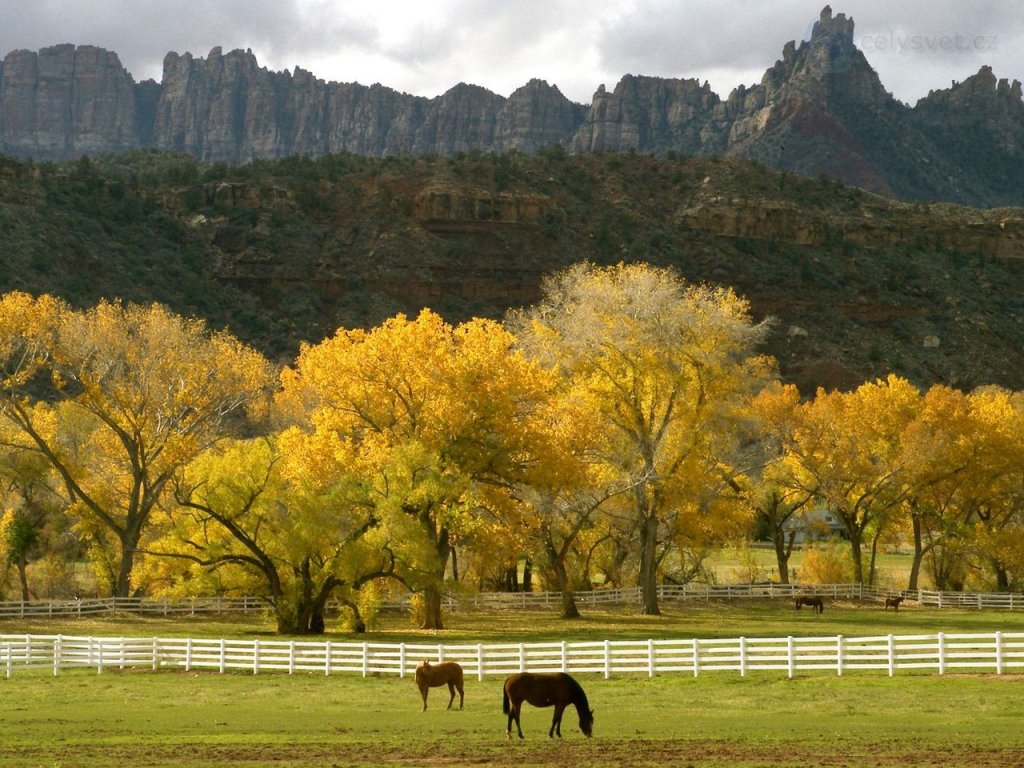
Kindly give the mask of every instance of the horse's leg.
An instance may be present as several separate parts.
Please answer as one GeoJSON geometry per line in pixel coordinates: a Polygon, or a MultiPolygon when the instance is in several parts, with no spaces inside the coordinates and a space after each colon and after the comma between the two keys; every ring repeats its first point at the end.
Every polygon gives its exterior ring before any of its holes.
{"type": "Polygon", "coordinates": [[[425,683],[420,685],[420,690],[423,701],[423,711],[427,711],[427,703],[428,687],[425,683]]]}
{"type": "Polygon", "coordinates": [[[556,735],[561,739],[560,726],[561,720],[565,705],[561,704],[555,704],[554,709],[551,727],[549,731],[549,739],[556,735]]]}
{"type": "Polygon", "coordinates": [[[518,738],[523,739],[524,737],[521,728],[520,718],[521,710],[521,702],[513,702],[510,707],[509,713],[508,738],[511,738],[511,724],[514,719],[517,728],[518,738]]]}
{"type": "Polygon", "coordinates": [[[449,710],[451,709],[455,694],[455,687],[454,682],[450,681],[447,683],[450,694],[450,700],[447,709],[449,710]]]}
{"type": "Polygon", "coordinates": [[[460,700],[460,704],[459,709],[462,710],[464,701],[464,687],[461,681],[456,684],[457,689],[459,693],[460,700]]]}

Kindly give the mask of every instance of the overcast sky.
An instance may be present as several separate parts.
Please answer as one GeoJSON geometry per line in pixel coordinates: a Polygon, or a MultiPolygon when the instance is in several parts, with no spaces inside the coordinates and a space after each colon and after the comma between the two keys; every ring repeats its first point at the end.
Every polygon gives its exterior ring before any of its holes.
{"type": "MultiPolygon", "coordinates": [[[[59,43],[92,44],[114,51],[137,81],[161,77],[163,56],[170,51],[205,57],[212,47],[251,49],[262,66],[275,70],[305,69],[325,80],[383,85],[416,95],[435,97],[461,81],[479,85],[505,96],[534,77],[548,81],[577,103],[589,104],[599,84],[612,88],[624,74],[700,78],[724,98],[734,86],[759,82],[764,71],[778,59],[786,41],[806,39],[825,2],[819,0],[549,0],[0,0],[0,56],[19,48],[34,50],[59,43]]],[[[855,18],[854,39],[894,96],[911,104],[931,89],[946,88],[989,63],[998,77],[1024,80],[1024,0],[833,0],[832,10],[855,18]]]]}

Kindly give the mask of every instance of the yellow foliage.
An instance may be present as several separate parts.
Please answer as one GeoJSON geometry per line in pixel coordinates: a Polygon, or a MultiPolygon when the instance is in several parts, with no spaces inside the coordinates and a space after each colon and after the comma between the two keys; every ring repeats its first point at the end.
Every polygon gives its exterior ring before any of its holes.
{"type": "Polygon", "coordinates": [[[837,540],[812,544],[804,551],[799,572],[800,583],[813,584],[842,584],[854,581],[854,568],[850,554],[850,549],[837,540]]]}

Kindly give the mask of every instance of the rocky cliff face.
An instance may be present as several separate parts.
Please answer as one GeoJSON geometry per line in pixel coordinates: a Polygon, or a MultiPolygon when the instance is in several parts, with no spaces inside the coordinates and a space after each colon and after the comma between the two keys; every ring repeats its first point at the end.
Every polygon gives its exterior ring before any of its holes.
{"type": "Polygon", "coordinates": [[[853,42],[854,20],[825,6],[807,41],[786,43],[782,56],[755,86],[736,88],[725,101],[698,80],[624,76],[611,91],[599,86],[589,106],[571,103],[556,87],[535,79],[506,98],[463,82],[435,99],[411,96],[380,85],[326,82],[305,71],[273,72],[259,66],[251,51],[213,49],[205,58],[168,53],[161,83],[134,83],[114,54],[92,47],[57,46],[37,52],[10,52],[0,67],[0,151],[19,157],[60,158],[146,147],[186,152],[208,162],[244,163],[252,159],[345,152],[373,156],[420,154],[451,155],[464,150],[532,152],[559,144],[574,153],[631,150],[654,154],[729,155],[760,160],[772,167],[812,176],[823,174],[872,191],[915,200],[943,200],[980,205],[1024,204],[1024,108],[1019,81],[997,80],[989,67],[944,91],[935,91],[913,108],[894,100],[853,42]]]}
{"type": "Polygon", "coordinates": [[[0,67],[0,151],[6,154],[44,159],[73,157],[81,155],[124,150],[138,146],[140,142],[135,96],[135,84],[115,54],[92,46],[76,47],[69,44],[43,49],[37,53],[21,50],[8,54],[0,67]]]}

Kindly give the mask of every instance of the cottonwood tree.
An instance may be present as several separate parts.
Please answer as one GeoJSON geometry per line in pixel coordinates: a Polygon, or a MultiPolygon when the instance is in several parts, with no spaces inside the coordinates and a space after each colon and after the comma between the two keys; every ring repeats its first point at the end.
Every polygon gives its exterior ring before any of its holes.
{"type": "Polygon", "coordinates": [[[790,468],[785,461],[785,445],[791,437],[795,424],[795,414],[800,402],[800,396],[796,387],[775,382],[767,387],[755,397],[751,405],[751,413],[756,426],[756,437],[747,453],[745,467],[729,480],[730,487],[742,501],[751,509],[768,532],[775,554],[780,583],[790,583],[789,562],[796,539],[796,527],[789,524],[806,508],[813,497],[811,493],[794,481],[790,474],[790,468]]]}
{"type": "Polygon", "coordinates": [[[516,514],[512,487],[525,470],[523,458],[531,455],[526,415],[550,388],[550,377],[513,348],[513,338],[500,325],[483,319],[452,326],[426,309],[414,321],[400,315],[371,330],[343,330],[316,346],[304,346],[294,368],[284,373],[282,401],[303,412],[309,429],[321,441],[334,444],[352,456],[352,470],[365,480],[368,501],[390,537],[398,575],[422,597],[422,626],[442,629],[442,594],[455,540],[485,525],[500,525],[500,516],[516,514]]]}
{"type": "Polygon", "coordinates": [[[991,572],[993,585],[998,591],[1009,591],[1024,574],[1024,473],[1024,395],[996,387],[985,387],[970,394],[968,398],[974,427],[972,431],[977,444],[976,461],[969,493],[963,494],[962,505],[972,513],[971,545],[977,560],[984,569],[991,572]]]}
{"type": "Polygon", "coordinates": [[[629,489],[630,508],[639,540],[639,580],[644,614],[659,614],[657,584],[662,542],[687,532],[679,524],[715,527],[716,520],[703,494],[710,478],[716,487],[721,479],[716,464],[732,449],[730,425],[738,403],[751,395],[769,375],[769,363],[754,352],[766,329],[751,322],[747,303],[729,290],[689,285],[673,271],[639,264],[602,267],[582,263],[546,280],[539,305],[511,316],[507,322],[526,350],[544,364],[553,366],[586,390],[602,420],[602,462],[629,489]]]}
{"type": "Polygon", "coordinates": [[[589,576],[577,546],[586,534],[605,528],[601,519],[601,509],[609,500],[629,490],[602,463],[596,449],[600,444],[601,418],[588,393],[564,379],[549,398],[535,408],[530,419],[531,430],[538,437],[528,473],[516,491],[524,509],[523,524],[530,548],[550,587],[561,594],[561,618],[578,618],[580,614],[574,595],[577,584],[584,581],[589,589],[589,576]]]}
{"type": "Polygon", "coordinates": [[[908,494],[906,460],[901,443],[903,432],[916,416],[920,406],[920,392],[904,379],[891,375],[887,379],[863,384],[852,392],[828,392],[819,389],[815,398],[798,408],[798,423],[787,439],[786,460],[791,479],[796,488],[812,495],[842,522],[848,535],[856,582],[865,584],[864,547],[868,531],[873,531],[876,542],[889,514],[903,503],[908,494]]]}
{"type": "Polygon", "coordinates": [[[221,438],[250,405],[266,394],[274,376],[263,357],[224,332],[211,332],[202,321],[183,318],[158,305],[138,306],[104,301],[88,311],[76,311],[57,299],[14,293],[0,298],[0,367],[3,371],[0,416],[18,429],[57,472],[80,529],[89,540],[111,595],[124,598],[133,592],[132,574],[140,541],[170,479],[179,468],[221,438]],[[41,423],[33,406],[33,393],[41,391],[56,404],[57,424],[41,423]]]}
{"type": "Polygon", "coordinates": [[[228,592],[265,595],[274,613],[279,634],[318,633],[324,631],[327,602],[336,597],[354,610],[354,625],[361,630],[358,595],[363,585],[390,574],[394,564],[385,538],[364,499],[357,480],[332,472],[325,483],[323,474],[313,473],[310,460],[317,447],[306,445],[306,434],[293,429],[280,436],[228,442],[207,450],[175,477],[175,506],[168,510],[161,537],[148,550],[160,556],[162,576],[173,579],[173,588],[191,593],[228,592]]]}
{"type": "MultiPolygon", "coordinates": [[[[66,529],[66,516],[62,513],[66,502],[54,488],[55,475],[46,459],[18,433],[5,424],[0,422],[0,529],[0,559],[16,569],[22,601],[32,598],[28,571],[31,563],[47,556],[53,556],[54,565],[66,561],[68,554],[66,546],[69,542],[62,536],[66,529]]],[[[36,410],[46,410],[46,405],[37,405],[36,410]]]]}

